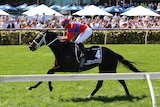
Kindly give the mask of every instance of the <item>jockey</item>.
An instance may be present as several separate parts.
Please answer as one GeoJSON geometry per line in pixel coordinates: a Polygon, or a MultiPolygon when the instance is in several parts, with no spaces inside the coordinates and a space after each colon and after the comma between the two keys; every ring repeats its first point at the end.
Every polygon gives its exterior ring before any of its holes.
{"type": "Polygon", "coordinates": [[[68,18],[64,18],[61,23],[61,24],[63,27],[67,32],[65,36],[60,36],[59,39],[63,40],[67,40],[67,41],[71,40],[75,33],[78,33],[78,36],[74,42],[77,44],[78,44],[79,48],[80,48],[84,55],[84,58],[88,57],[87,56],[87,54],[83,44],[84,41],[89,38],[92,34],[92,29],[88,26],[85,24],[75,23],[71,23],[69,19],[68,18]]]}

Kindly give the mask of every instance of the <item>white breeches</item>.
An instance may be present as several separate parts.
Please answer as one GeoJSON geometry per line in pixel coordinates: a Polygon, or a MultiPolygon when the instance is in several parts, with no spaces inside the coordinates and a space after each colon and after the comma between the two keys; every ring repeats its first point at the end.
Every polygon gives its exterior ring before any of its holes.
{"type": "Polygon", "coordinates": [[[89,27],[87,27],[85,31],[79,34],[75,41],[73,41],[77,44],[82,43],[92,35],[92,29],[89,27]]]}

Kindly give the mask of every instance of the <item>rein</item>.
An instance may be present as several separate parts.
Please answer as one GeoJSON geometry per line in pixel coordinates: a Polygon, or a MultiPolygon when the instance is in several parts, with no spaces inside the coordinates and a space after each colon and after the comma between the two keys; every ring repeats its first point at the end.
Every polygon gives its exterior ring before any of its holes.
{"type": "Polygon", "coordinates": [[[55,42],[55,41],[59,39],[57,38],[54,39],[49,43],[46,45],[48,46],[55,42]]]}
{"type": "Polygon", "coordinates": [[[53,39],[52,41],[47,44],[46,43],[46,38],[45,40],[46,34],[47,33],[44,33],[42,38],[39,42],[39,43],[34,40],[32,41],[36,44],[36,48],[39,48],[42,44],[43,42],[45,46],[46,44],[48,46],[55,42],[55,41],[59,39],[57,38],[53,39]]]}

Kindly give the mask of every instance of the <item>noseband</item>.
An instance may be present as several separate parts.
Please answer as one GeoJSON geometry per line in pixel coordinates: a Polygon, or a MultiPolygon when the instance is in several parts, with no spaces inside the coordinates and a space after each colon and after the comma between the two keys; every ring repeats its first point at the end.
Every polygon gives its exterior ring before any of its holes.
{"type": "Polygon", "coordinates": [[[34,40],[32,41],[36,44],[35,48],[36,46],[36,50],[38,48],[44,43],[44,45],[47,45],[48,46],[55,42],[55,41],[59,39],[57,38],[53,39],[52,41],[47,44],[46,43],[46,38],[45,40],[46,34],[47,33],[40,34],[42,35],[42,38],[39,42],[39,43],[34,40]]]}

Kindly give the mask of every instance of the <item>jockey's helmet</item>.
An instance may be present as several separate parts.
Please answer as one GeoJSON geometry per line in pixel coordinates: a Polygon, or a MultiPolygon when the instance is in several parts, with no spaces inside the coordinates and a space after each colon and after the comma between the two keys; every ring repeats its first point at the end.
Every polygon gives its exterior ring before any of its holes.
{"type": "Polygon", "coordinates": [[[67,24],[71,21],[67,18],[64,18],[61,23],[62,24],[67,24]]]}

